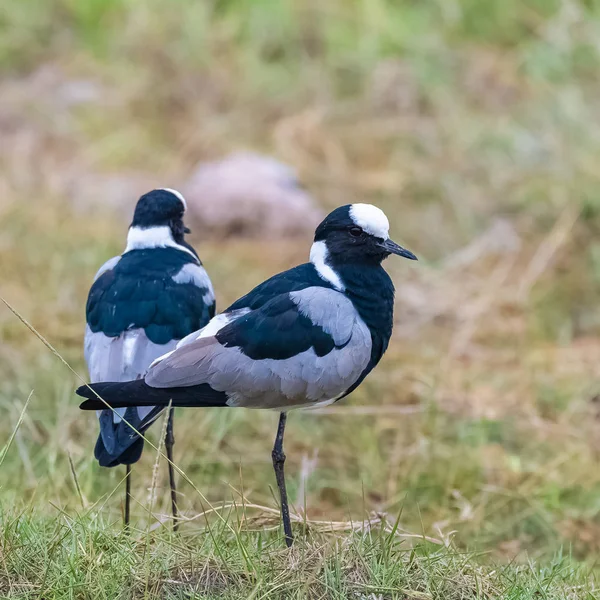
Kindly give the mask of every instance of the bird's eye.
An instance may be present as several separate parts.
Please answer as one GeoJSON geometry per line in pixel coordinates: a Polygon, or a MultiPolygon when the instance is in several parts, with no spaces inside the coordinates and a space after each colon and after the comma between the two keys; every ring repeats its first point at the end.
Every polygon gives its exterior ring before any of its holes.
{"type": "Polygon", "coordinates": [[[358,237],[362,235],[363,231],[362,228],[358,227],[353,227],[349,229],[349,233],[354,237],[358,237]]]}

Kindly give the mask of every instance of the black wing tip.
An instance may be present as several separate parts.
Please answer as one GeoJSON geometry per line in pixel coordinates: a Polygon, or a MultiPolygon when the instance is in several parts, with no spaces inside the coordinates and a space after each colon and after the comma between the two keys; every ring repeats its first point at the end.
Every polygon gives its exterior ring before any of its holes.
{"type": "Polygon", "coordinates": [[[88,398],[91,392],[90,386],[86,384],[77,388],[76,393],[78,395],[85,398],[88,398]]]}
{"type": "Polygon", "coordinates": [[[104,407],[98,405],[102,403],[101,402],[97,400],[88,399],[81,403],[80,402],[79,408],[82,410],[99,410],[97,409],[102,408],[104,407]]]}

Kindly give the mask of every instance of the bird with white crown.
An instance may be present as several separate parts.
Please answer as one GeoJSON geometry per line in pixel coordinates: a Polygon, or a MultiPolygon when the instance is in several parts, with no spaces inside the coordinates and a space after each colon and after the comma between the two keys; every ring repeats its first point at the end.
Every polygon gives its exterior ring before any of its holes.
{"type": "Polygon", "coordinates": [[[103,382],[80,387],[76,392],[87,399],[80,405],[83,410],[97,410],[105,406],[98,396],[111,407],[121,409],[132,406],[235,407],[277,410],[281,413],[272,456],[281,502],[281,511],[286,542],[290,546],[293,539],[285,484],[283,442],[287,411],[294,408],[323,406],[338,401],[353,391],[380,361],[388,346],[393,327],[394,285],[381,263],[392,253],[416,261],[416,256],[390,239],[388,219],[379,208],[366,204],[351,204],[334,209],[317,227],[308,262],[272,277],[259,285],[209,322],[206,327],[183,338],[172,351],[154,361],[144,378],[126,382],[103,382]]]}

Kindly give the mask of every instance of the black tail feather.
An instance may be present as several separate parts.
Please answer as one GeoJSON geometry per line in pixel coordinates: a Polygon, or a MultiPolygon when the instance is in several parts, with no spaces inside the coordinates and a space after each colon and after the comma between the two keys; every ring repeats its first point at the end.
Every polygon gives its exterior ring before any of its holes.
{"type": "Polygon", "coordinates": [[[140,459],[143,448],[143,440],[139,436],[137,432],[143,433],[159,415],[163,408],[157,407],[150,411],[143,410],[141,415],[138,407],[128,407],[124,412],[123,418],[117,418],[111,409],[101,410],[99,416],[100,434],[95,449],[95,456],[101,466],[112,467],[122,464],[133,464],[140,459]]]}
{"type": "Polygon", "coordinates": [[[113,408],[119,408],[137,406],[168,406],[170,402],[173,407],[222,407],[226,405],[228,399],[226,394],[215,390],[207,384],[200,384],[195,386],[167,388],[155,388],[147,385],[143,379],[126,382],[109,382],[93,383],[79,387],[76,393],[87,399],[79,405],[82,410],[99,410],[106,409],[107,405],[113,408]],[[97,397],[103,398],[104,402],[97,397]]]}
{"type": "Polygon", "coordinates": [[[102,436],[99,434],[94,451],[94,455],[101,467],[114,467],[123,464],[134,464],[140,459],[144,446],[144,442],[143,438],[139,437],[136,439],[118,455],[109,454],[103,442],[102,436]]]}

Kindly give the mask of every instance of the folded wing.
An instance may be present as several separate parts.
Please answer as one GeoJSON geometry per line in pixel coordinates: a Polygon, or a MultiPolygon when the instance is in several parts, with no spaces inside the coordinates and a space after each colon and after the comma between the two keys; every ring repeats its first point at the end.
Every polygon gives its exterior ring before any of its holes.
{"type": "Polygon", "coordinates": [[[215,390],[226,393],[229,405],[259,408],[282,408],[313,404],[331,400],[341,396],[360,376],[369,363],[371,350],[371,337],[368,329],[347,297],[332,289],[316,286],[293,292],[279,294],[257,309],[242,314],[231,322],[227,322],[210,337],[200,335],[196,340],[187,339],[185,343],[153,365],[145,379],[147,385],[156,388],[184,387],[207,384],[215,390]]]}

